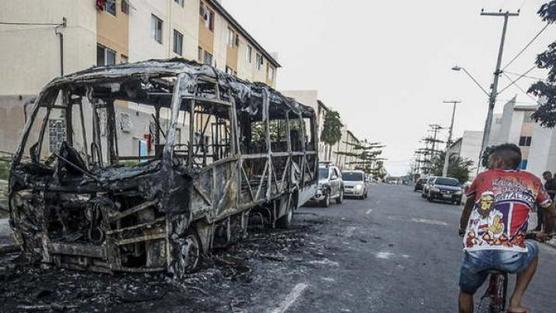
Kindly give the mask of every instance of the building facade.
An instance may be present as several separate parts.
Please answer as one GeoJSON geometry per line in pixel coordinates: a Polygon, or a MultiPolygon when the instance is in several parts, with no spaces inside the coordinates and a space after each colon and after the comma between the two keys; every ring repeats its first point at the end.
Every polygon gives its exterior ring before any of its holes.
{"type": "MultiPolygon", "coordinates": [[[[326,144],[319,140],[318,150],[319,148],[319,160],[332,162],[342,170],[354,169],[357,165],[352,162],[356,161],[355,157],[346,155],[345,153],[353,153],[356,144],[360,144],[360,140],[349,129],[345,123],[343,128],[342,126],[342,136],[339,142],[332,146],[326,144]]],[[[299,102],[312,107],[317,113],[317,120],[318,124],[317,131],[319,138],[322,131],[322,127],[327,113],[331,110],[324,102],[318,99],[318,91],[314,90],[286,90],[281,91],[284,95],[295,99],[299,102]]]]}
{"type": "MultiPolygon", "coordinates": [[[[539,176],[546,170],[556,171],[556,129],[543,128],[532,120],[531,115],[537,108],[537,106],[524,106],[516,104],[516,98],[513,98],[504,105],[502,113],[496,114],[494,116],[489,145],[496,145],[504,143],[512,143],[518,145],[522,153],[522,161],[520,165],[521,169],[529,171],[539,176]]],[[[463,158],[468,158],[476,163],[480,152],[483,134],[483,131],[465,131],[462,140],[460,150],[458,154],[463,158]]],[[[452,147],[451,150],[455,150],[455,143],[452,147]]]]}
{"type": "MultiPolygon", "coordinates": [[[[3,78],[0,87],[0,151],[12,152],[16,149],[25,121],[25,103],[31,103],[43,86],[55,77],[99,65],[107,65],[153,59],[162,59],[180,57],[210,65],[249,81],[265,83],[275,88],[277,71],[280,65],[225,9],[217,0],[59,0],[55,1],[39,0],[0,1],[0,20],[11,24],[0,25],[0,70],[3,78]]],[[[123,114],[128,114],[131,119],[143,120],[140,114],[151,114],[130,103],[118,103],[123,114]],[[134,115],[128,110],[139,110],[134,115]]]]}

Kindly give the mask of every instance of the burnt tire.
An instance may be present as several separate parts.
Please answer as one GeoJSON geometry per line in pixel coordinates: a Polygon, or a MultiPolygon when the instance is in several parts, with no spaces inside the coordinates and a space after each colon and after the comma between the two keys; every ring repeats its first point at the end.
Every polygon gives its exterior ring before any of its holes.
{"type": "Polygon", "coordinates": [[[293,220],[294,208],[295,206],[293,198],[290,201],[286,214],[280,218],[276,221],[276,227],[283,229],[287,229],[290,228],[293,220]]]}
{"type": "Polygon", "coordinates": [[[344,199],[344,194],[343,190],[340,190],[340,193],[336,199],[335,198],[336,204],[342,204],[344,199]]]}
{"type": "Polygon", "coordinates": [[[181,279],[187,274],[196,271],[198,268],[202,257],[200,240],[195,230],[189,229],[185,235],[174,240],[174,248],[172,270],[176,278],[181,279]]]}
{"type": "Polygon", "coordinates": [[[320,206],[323,207],[328,208],[330,205],[330,195],[328,194],[326,194],[324,199],[321,201],[320,206]]]}

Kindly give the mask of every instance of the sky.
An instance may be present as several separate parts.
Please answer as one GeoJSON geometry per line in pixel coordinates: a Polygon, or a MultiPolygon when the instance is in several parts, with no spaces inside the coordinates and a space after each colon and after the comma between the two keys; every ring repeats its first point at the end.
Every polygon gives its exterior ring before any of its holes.
{"type": "MultiPolygon", "coordinates": [[[[427,135],[428,125],[434,123],[449,127],[452,107],[442,101],[455,99],[463,101],[457,108],[454,130],[454,138],[461,136],[464,130],[483,130],[487,110],[487,97],[464,73],[450,70],[456,64],[466,68],[487,90],[492,82],[504,18],[480,16],[480,11],[520,10],[520,17],[510,18],[502,65],[506,64],[545,26],[536,13],[543,0],[380,0],[279,0],[222,0],[223,4],[266,50],[278,54],[278,60],[283,67],[278,71],[277,90],[318,90],[319,98],[328,106],[340,112],[343,122],[361,139],[381,142],[387,146],[384,151],[386,169],[392,176],[407,174],[416,149],[423,144],[419,141],[427,135]]],[[[527,50],[506,69],[508,75],[516,78],[533,67],[536,55],[544,50],[550,42],[556,39],[556,25],[550,25],[527,50]]],[[[499,95],[495,111],[500,113],[503,103],[515,96],[519,105],[535,105],[534,101],[517,88],[527,89],[534,80],[527,78],[520,81],[499,95]]],[[[535,68],[528,76],[543,77],[544,71],[535,68]]],[[[504,87],[511,82],[501,75],[500,88],[504,87]]],[[[447,130],[442,133],[443,138],[447,138],[447,130]]]]}

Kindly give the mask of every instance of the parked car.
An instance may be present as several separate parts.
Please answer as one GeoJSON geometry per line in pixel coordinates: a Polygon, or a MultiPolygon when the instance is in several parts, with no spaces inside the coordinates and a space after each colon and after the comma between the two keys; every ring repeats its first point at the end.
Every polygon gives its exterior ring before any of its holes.
{"type": "Polygon", "coordinates": [[[361,200],[367,198],[368,190],[368,181],[366,176],[364,172],[359,170],[353,171],[342,171],[342,177],[344,184],[344,195],[347,197],[355,197],[361,200]]]}
{"type": "Polygon", "coordinates": [[[420,178],[420,180],[419,178],[415,184],[414,190],[415,192],[418,191],[422,191],[423,189],[423,185],[425,184],[426,180],[426,178],[420,178]]]}
{"type": "Polygon", "coordinates": [[[424,198],[426,198],[426,196],[428,193],[428,192],[430,185],[432,182],[436,177],[437,176],[431,176],[427,178],[424,184],[423,183],[422,195],[420,195],[424,198]]]}
{"type": "Polygon", "coordinates": [[[427,200],[432,202],[433,200],[437,200],[448,201],[455,204],[461,204],[462,200],[463,191],[463,187],[457,179],[448,177],[436,177],[429,186],[428,191],[426,195],[427,200]]]}
{"type": "Polygon", "coordinates": [[[317,190],[315,196],[312,198],[313,202],[317,202],[320,206],[327,207],[330,205],[330,201],[334,199],[338,205],[343,202],[344,194],[344,185],[341,173],[339,169],[335,166],[329,163],[324,163],[319,165],[319,177],[317,190]]]}

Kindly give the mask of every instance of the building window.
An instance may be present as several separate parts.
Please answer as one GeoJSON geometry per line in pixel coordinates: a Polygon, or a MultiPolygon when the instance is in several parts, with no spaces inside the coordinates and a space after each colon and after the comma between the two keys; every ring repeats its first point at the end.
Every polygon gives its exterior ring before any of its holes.
{"type": "Polygon", "coordinates": [[[181,56],[182,55],[183,39],[183,34],[182,34],[178,31],[174,29],[173,36],[173,52],[181,56]]]}
{"type": "Polygon", "coordinates": [[[121,9],[122,13],[127,14],[129,14],[129,5],[128,0],[121,0],[121,9]]]}
{"type": "Polygon", "coordinates": [[[248,63],[252,63],[252,52],[253,50],[251,46],[248,46],[247,53],[247,61],[248,63]]]}
{"type": "Polygon", "coordinates": [[[202,62],[203,58],[203,49],[200,47],[198,47],[198,55],[197,60],[200,62],[202,62]]]}
{"type": "Polygon", "coordinates": [[[206,51],[204,51],[204,58],[203,63],[208,65],[212,65],[213,55],[206,51]]]}
{"type": "Polygon", "coordinates": [[[163,21],[159,18],[153,14],[152,16],[151,14],[151,21],[152,35],[155,41],[162,43],[162,37],[163,21]]]}
{"type": "Polygon", "coordinates": [[[113,50],[105,47],[101,45],[97,45],[97,66],[115,65],[116,61],[116,52],[113,50]]]}
{"type": "Polygon", "coordinates": [[[257,70],[261,70],[263,66],[264,62],[263,58],[261,54],[257,53],[256,55],[257,69],[257,70]]]}
{"type": "Polygon", "coordinates": [[[519,167],[521,167],[519,168],[523,170],[527,169],[528,161],[529,160],[525,159],[523,160],[522,160],[519,167]]]}
{"type": "Polygon", "coordinates": [[[205,3],[201,2],[200,7],[200,15],[204,23],[205,27],[206,27],[212,31],[214,30],[214,18],[215,16],[213,11],[209,9],[205,3]]]}
{"type": "Polygon", "coordinates": [[[115,16],[116,16],[116,0],[106,0],[105,3],[105,10],[109,13],[115,16]]]}
{"type": "Polygon", "coordinates": [[[184,7],[185,0],[173,0],[182,7],[184,7]]]}
{"type": "Polygon", "coordinates": [[[121,65],[122,64],[128,63],[128,58],[127,56],[122,54],[120,58],[121,58],[120,61],[121,65]]]}
{"type": "Polygon", "coordinates": [[[267,81],[273,81],[274,79],[275,71],[274,67],[269,64],[267,68],[267,81]]]}
{"type": "Polygon", "coordinates": [[[519,140],[519,146],[527,147],[531,146],[532,137],[530,136],[521,136],[519,140]]]}
{"type": "Polygon", "coordinates": [[[229,47],[234,47],[235,45],[236,35],[234,31],[232,29],[228,28],[228,41],[227,43],[229,47]]]}

